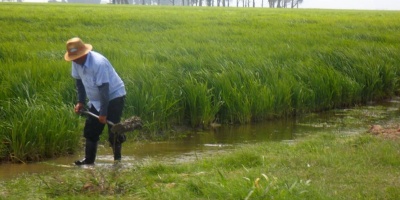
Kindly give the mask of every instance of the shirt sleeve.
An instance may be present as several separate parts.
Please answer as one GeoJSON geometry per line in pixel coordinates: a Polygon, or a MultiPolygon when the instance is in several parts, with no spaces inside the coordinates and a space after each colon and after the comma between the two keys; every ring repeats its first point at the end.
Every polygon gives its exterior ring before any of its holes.
{"type": "Polygon", "coordinates": [[[86,100],[86,93],[83,83],[81,79],[76,79],[76,86],[77,90],[78,102],[81,103],[85,104],[86,100]]]}
{"type": "Polygon", "coordinates": [[[103,116],[107,116],[108,112],[109,96],[109,84],[107,83],[105,83],[98,87],[99,88],[100,98],[100,115],[103,116]]]}

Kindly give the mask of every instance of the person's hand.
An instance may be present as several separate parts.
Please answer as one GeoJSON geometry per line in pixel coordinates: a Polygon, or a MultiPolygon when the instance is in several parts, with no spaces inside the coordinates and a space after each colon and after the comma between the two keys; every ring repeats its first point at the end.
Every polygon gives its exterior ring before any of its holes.
{"type": "Polygon", "coordinates": [[[99,117],[99,122],[103,124],[106,124],[107,122],[107,116],[101,115],[99,117]]]}
{"type": "Polygon", "coordinates": [[[84,104],[82,103],[77,103],[74,108],[75,113],[78,114],[79,114],[82,109],[84,108],[84,104]]]}

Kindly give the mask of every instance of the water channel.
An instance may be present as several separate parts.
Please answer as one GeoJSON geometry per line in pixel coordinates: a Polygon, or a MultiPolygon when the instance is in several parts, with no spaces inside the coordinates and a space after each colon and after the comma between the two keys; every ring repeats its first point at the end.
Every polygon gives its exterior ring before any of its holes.
{"type": "MultiPolygon", "coordinates": [[[[397,125],[400,119],[400,98],[394,98],[394,99],[376,104],[372,104],[348,109],[338,109],[316,114],[308,114],[292,119],[276,120],[258,124],[235,126],[221,126],[216,129],[192,134],[185,138],[172,141],[154,142],[139,142],[129,141],[129,132],[128,135],[128,141],[124,143],[123,150],[123,165],[128,167],[137,163],[149,162],[153,160],[171,163],[191,161],[203,157],[208,157],[217,153],[231,150],[241,145],[268,141],[287,142],[293,142],[298,138],[306,135],[323,133],[340,134],[354,134],[365,133],[369,129],[370,125],[375,124],[385,125],[386,124],[397,125]]],[[[81,150],[76,155],[61,157],[56,159],[30,164],[0,164],[0,180],[8,180],[27,173],[48,173],[54,171],[59,171],[72,168],[80,169],[72,165],[74,161],[82,158],[84,152],[81,150]]],[[[95,167],[112,166],[113,160],[111,149],[107,146],[100,145],[98,149],[98,154],[95,167]]]]}

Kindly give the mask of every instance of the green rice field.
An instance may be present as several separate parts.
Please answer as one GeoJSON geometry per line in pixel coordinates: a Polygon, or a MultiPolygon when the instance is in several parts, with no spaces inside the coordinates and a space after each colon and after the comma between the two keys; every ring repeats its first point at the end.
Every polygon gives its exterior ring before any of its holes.
{"type": "Polygon", "coordinates": [[[178,125],[196,128],[207,128],[211,123],[230,124],[256,123],[271,119],[291,117],[305,113],[352,106],[389,98],[398,94],[400,66],[400,11],[374,11],[238,8],[181,7],[115,5],[31,4],[0,3],[0,160],[18,162],[35,161],[74,152],[78,148],[81,137],[82,119],[73,113],[73,106],[76,102],[74,81],[70,75],[71,63],[64,61],[65,43],[68,39],[77,36],[107,57],[125,82],[128,94],[124,117],[138,115],[146,122],[143,131],[154,137],[164,134],[178,125]]]}

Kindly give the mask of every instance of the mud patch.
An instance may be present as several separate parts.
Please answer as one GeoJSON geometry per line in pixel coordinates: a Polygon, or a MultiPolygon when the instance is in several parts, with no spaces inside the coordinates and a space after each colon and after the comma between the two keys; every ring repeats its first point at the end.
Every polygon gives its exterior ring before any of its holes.
{"type": "Polygon", "coordinates": [[[368,132],[374,135],[382,137],[386,139],[389,139],[396,140],[400,138],[400,129],[399,127],[393,128],[385,128],[380,125],[372,125],[368,132]]]}

